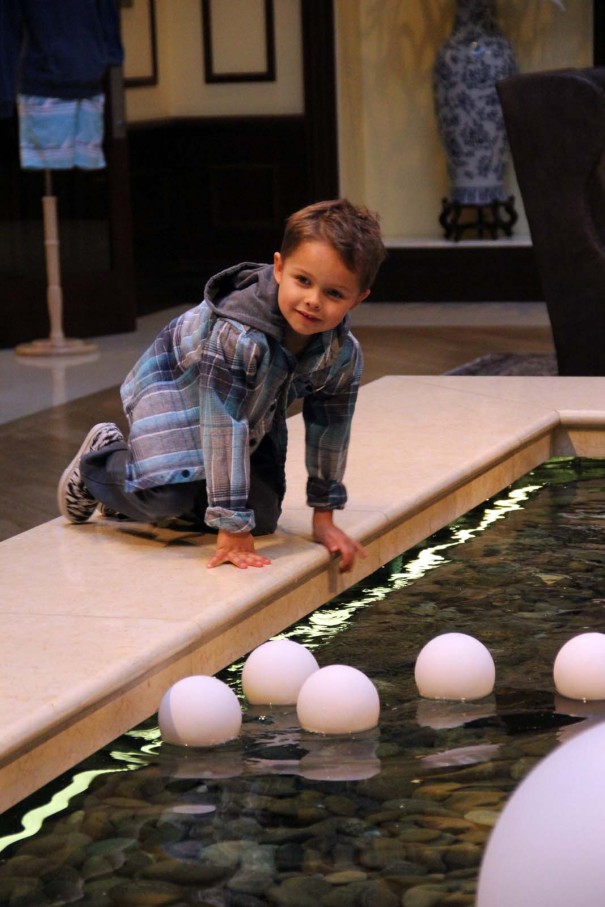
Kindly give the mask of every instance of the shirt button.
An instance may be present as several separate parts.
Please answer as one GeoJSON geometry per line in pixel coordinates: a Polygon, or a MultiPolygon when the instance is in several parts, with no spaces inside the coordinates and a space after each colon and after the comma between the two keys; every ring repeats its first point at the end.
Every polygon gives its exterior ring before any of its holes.
{"type": "Polygon", "coordinates": [[[189,469],[185,469],[181,471],[181,475],[183,478],[187,478],[189,477],[191,473],[189,469]]]}

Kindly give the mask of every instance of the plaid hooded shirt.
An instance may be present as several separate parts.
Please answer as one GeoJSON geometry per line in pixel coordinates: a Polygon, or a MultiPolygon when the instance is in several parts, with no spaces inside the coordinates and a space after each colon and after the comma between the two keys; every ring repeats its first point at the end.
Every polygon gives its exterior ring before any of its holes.
{"type": "Polygon", "coordinates": [[[264,435],[270,433],[284,459],[287,441],[286,409],[295,399],[302,398],[306,440],[307,504],[319,510],[343,509],[347,499],[343,482],[352,420],[363,364],[361,348],[349,329],[348,316],[336,329],[315,335],[299,359],[282,346],[286,323],[277,305],[277,287],[271,265],[244,263],[217,274],[206,285],[203,303],[181,315],[164,328],[125,379],[120,392],[130,425],[129,454],[125,487],[129,491],[173,483],[206,480],[209,505],[204,519],[208,526],[232,532],[248,532],[254,527],[254,512],[247,508],[250,456],[264,435]]]}

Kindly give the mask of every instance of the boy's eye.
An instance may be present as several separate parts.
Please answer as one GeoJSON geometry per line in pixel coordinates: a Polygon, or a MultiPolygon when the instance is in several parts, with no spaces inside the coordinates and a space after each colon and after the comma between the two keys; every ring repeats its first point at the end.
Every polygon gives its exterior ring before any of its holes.
{"type": "Polygon", "coordinates": [[[301,285],[308,286],[310,283],[310,279],[303,275],[297,275],[296,279],[301,285]]]}
{"type": "Polygon", "coordinates": [[[338,290],[334,289],[331,289],[327,291],[327,295],[328,295],[335,299],[339,300],[343,298],[343,294],[338,290]]]}

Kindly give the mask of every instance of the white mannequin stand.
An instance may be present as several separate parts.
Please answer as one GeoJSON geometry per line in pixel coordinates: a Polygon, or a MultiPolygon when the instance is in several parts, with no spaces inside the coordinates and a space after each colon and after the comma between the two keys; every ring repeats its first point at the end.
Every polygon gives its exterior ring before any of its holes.
{"type": "Polygon", "coordinates": [[[50,334],[48,338],[20,344],[15,348],[16,354],[31,356],[52,356],[79,355],[95,352],[98,347],[93,343],[77,339],[69,339],[65,337],[63,329],[63,296],[61,284],[60,269],[59,241],[57,211],[57,198],[53,195],[51,171],[45,169],[45,194],[42,198],[45,254],[47,278],[47,302],[50,325],[50,334]]]}

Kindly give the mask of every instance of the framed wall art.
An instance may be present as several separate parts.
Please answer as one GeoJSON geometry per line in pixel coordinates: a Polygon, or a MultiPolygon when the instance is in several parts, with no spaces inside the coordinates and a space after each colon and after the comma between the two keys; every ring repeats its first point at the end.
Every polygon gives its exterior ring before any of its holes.
{"type": "Polygon", "coordinates": [[[275,40],[273,0],[202,0],[202,18],[205,82],[210,83],[221,83],[275,81],[275,40]],[[246,42],[234,41],[234,30],[233,23],[237,23],[237,33],[246,35],[246,42]]]}

